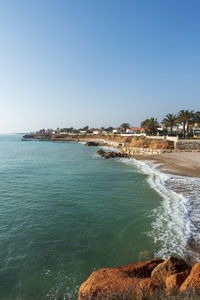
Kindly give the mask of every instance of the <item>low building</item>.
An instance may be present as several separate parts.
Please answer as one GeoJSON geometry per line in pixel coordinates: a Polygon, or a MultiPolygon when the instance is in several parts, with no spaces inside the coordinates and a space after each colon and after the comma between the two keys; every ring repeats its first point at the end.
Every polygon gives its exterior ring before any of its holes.
{"type": "Polygon", "coordinates": [[[120,134],[121,132],[120,128],[115,128],[111,131],[115,134],[120,134]]]}
{"type": "Polygon", "coordinates": [[[144,132],[142,128],[138,127],[131,127],[127,129],[126,128],[126,133],[133,134],[139,133],[143,133],[144,132]]]}
{"type": "Polygon", "coordinates": [[[102,134],[102,130],[100,129],[94,129],[93,128],[92,133],[96,135],[101,134],[102,134]]]}
{"type": "Polygon", "coordinates": [[[199,138],[200,136],[200,124],[196,123],[192,126],[191,131],[193,132],[193,136],[196,138],[199,138]]]}
{"type": "Polygon", "coordinates": [[[79,133],[84,134],[88,133],[87,132],[86,130],[80,130],[79,133]]]}

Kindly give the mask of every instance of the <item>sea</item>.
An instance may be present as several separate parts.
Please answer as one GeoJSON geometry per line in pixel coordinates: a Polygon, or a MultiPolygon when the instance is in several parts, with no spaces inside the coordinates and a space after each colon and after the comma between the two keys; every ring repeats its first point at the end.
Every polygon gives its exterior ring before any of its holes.
{"type": "Polygon", "coordinates": [[[89,276],[92,272],[104,267],[112,267],[150,259],[154,257],[166,258],[171,255],[181,257],[192,263],[200,259],[200,203],[200,179],[183,177],[160,173],[154,164],[133,159],[104,159],[96,154],[98,147],[87,147],[83,144],[70,142],[30,141],[21,141],[22,135],[0,135],[0,300],[23,300],[76,299],[79,287],[89,276]]]}

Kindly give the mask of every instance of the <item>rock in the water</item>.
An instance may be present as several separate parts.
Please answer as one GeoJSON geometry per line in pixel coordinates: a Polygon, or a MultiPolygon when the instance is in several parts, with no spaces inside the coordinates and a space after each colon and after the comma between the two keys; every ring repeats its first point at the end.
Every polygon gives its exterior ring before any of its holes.
{"type": "Polygon", "coordinates": [[[160,264],[152,271],[151,276],[151,277],[156,279],[164,283],[167,277],[174,274],[186,271],[190,271],[191,267],[182,259],[180,259],[172,256],[170,257],[162,263],[160,264]]]}
{"type": "Polygon", "coordinates": [[[127,265],[122,267],[110,268],[106,268],[92,273],[90,277],[82,284],[79,290],[79,300],[93,299],[107,297],[114,293],[120,295],[125,295],[130,292],[139,296],[143,294],[151,295],[155,289],[159,288],[161,284],[158,280],[154,278],[150,278],[151,273],[154,268],[164,260],[158,259],[153,259],[148,261],[140,263],[135,263],[127,265]]]}
{"type": "Polygon", "coordinates": [[[96,153],[102,156],[104,155],[105,151],[101,149],[99,149],[96,153]]]}
{"type": "Polygon", "coordinates": [[[128,157],[128,155],[124,153],[111,151],[112,152],[107,152],[101,149],[96,152],[96,153],[100,155],[104,158],[106,159],[111,158],[117,158],[128,157]]]}
{"type": "Polygon", "coordinates": [[[99,146],[99,143],[91,141],[86,143],[85,142],[85,146],[99,146]]]}
{"type": "Polygon", "coordinates": [[[182,292],[188,289],[196,289],[200,291],[200,263],[196,263],[193,267],[189,275],[185,281],[183,283],[180,288],[181,293],[182,292]]]}

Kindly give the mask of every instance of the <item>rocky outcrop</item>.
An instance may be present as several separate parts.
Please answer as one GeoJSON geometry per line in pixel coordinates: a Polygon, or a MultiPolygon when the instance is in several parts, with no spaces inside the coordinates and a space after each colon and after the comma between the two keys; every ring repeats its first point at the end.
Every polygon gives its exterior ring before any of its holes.
{"type": "Polygon", "coordinates": [[[165,153],[172,152],[174,151],[174,141],[171,141],[154,137],[147,137],[142,136],[138,137],[129,137],[126,141],[122,147],[122,151],[130,155],[141,154],[149,154],[149,155],[165,153]]]}
{"type": "Polygon", "coordinates": [[[181,293],[182,292],[189,289],[198,289],[196,290],[200,291],[200,263],[196,263],[193,267],[190,274],[187,278],[183,283],[180,288],[181,293]]]}
{"type": "Polygon", "coordinates": [[[147,294],[152,294],[154,290],[158,288],[161,284],[155,279],[149,277],[152,271],[158,264],[163,261],[160,259],[155,259],[141,263],[136,263],[130,264],[126,266],[113,268],[108,268],[102,269],[98,271],[93,272],[89,278],[81,286],[79,290],[79,300],[96,299],[97,296],[102,298],[110,295],[113,293],[121,294],[125,294],[132,290],[139,296],[145,288],[147,294]]]}
{"type": "Polygon", "coordinates": [[[175,274],[174,274],[166,278],[165,285],[166,283],[166,294],[169,295],[170,295],[177,292],[177,291],[180,287],[187,277],[189,272],[187,271],[179,273],[175,274]]]}
{"type": "Polygon", "coordinates": [[[141,137],[134,136],[136,137],[131,137],[127,138],[126,143],[125,141],[126,146],[129,146],[133,148],[140,148],[159,149],[170,149],[170,150],[174,149],[174,142],[169,140],[162,139],[162,138],[155,137],[151,137],[139,136],[141,137]]]}
{"type": "MultiPolygon", "coordinates": [[[[183,292],[192,288],[200,291],[200,263],[195,264],[192,269],[183,259],[179,259],[175,257],[170,257],[164,261],[161,259],[153,259],[148,261],[137,263],[133,263],[125,266],[112,268],[106,268],[93,272],[89,278],[82,284],[79,290],[79,300],[100,299],[112,299],[112,294],[123,296],[123,299],[128,299],[131,295],[130,299],[141,299],[145,296],[151,296],[152,300],[156,294],[162,292],[162,295],[171,295],[183,292]]],[[[179,299],[181,299],[181,295],[179,299]]]]}
{"type": "Polygon", "coordinates": [[[50,134],[27,134],[28,135],[24,135],[22,138],[23,141],[34,140],[49,141],[51,140],[52,135],[50,134]]]}
{"type": "Polygon", "coordinates": [[[165,282],[167,277],[168,277],[171,275],[186,271],[190,271],[191,267],[182,259],[180,259],[172,256],[160,264],[155,268],[153,270],[151,274],[151,277],[156,279],[162,282],[165,282]]]}
{"type": "Polygon", "coordinates": [[[124,153],[111,151],[112,152],[107,152],[101,149],[96,152],[96,153],[106,159],[113,158],[120,158],[124,157],[128,158],[129,157],[128,155],[124,153]]]}
{"type": "Polygon", "coordinates": [[[99,146],[99,143],[91,141],[86,143],[85,142],[85,146],[99,146]]]}

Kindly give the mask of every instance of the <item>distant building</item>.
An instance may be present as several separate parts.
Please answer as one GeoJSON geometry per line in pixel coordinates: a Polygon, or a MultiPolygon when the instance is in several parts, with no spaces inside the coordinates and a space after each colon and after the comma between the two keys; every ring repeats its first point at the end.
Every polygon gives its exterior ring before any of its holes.
{"type": "Polygon", "coordinates": [[[121,132],[120,128],[116,128],[111,131],[115,134],[120,134],[121,132]]]}
{"type": "Polygon", "coordinates": [[[126,133],[133,134],[138,133],[142,133],[145,131],[141,128],[137,127],[131,127],[127,129],[126,128],[126,133]]]}
{"type": "MultiPolygon", "coordinates": [[[[188,129],[188,131],[189,135],[190,135],[196,138],[200,137],[200,125],[197,123],[193,124],[189,124],[188,129]]],[[[172,126],[172,134],[174,135],[183,134],[184,130],[184,128],[183,124],[179,124],[172,126]]],[[[170,126],[162,125],[162,129],[157,128],[159,129],[157,130],[167,130],[168,134],[169,133],[171,132],[171,128],[170,126]]],[[[187,126],[185,126],[185,130],[187,131],[187,126]]]]}
{"type": "Polygon", "coordinates": [[[86,134],[88,132],[85,130],[80,130],[79,132],[82,134],[86,134]]]}
{"type": "Polygon", "coordinates": [[[91,130],[93,134],[98,135],[98,134],[102,134],[102,130],[100,129],[93,129],[91,130]]]}
{"type": "MultiPolygon", "coordinates": [[[[175,124],[177,125],[173,125],[172,127],[172,134],[174,134],[181,133],[183,129],[183,126],[181,125],[175,124]]],[[[160,131],[167,130],[168,134],[169,133],[171,132],[171,126],[168,126],[163,124],[157,129],[160,131]]]]}
{"type": "Polygon", "coordinates": [[[193,132],[193,136],[196,138],[199,138],[200,136],[200,124],[196,123],[193,124],[195,125],[190,126],[189,124],[189,130],[192,134],[193,132]]]}

